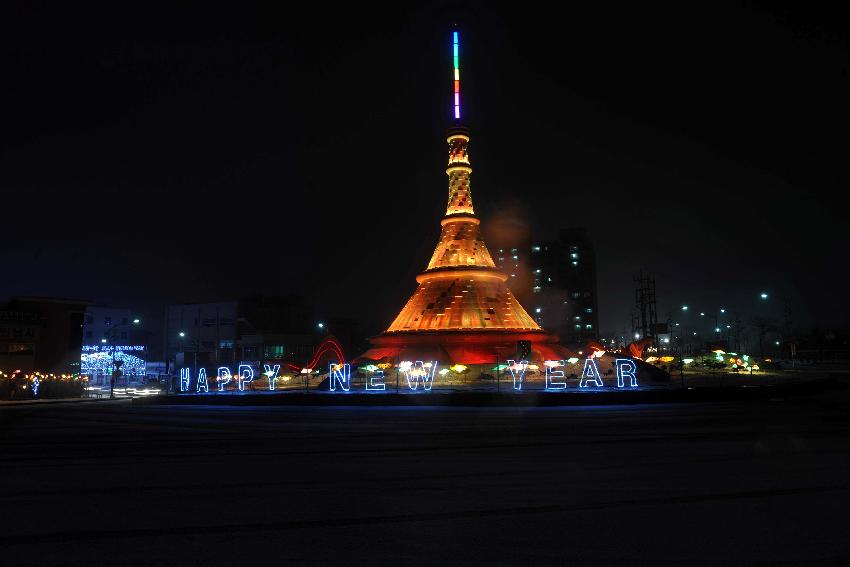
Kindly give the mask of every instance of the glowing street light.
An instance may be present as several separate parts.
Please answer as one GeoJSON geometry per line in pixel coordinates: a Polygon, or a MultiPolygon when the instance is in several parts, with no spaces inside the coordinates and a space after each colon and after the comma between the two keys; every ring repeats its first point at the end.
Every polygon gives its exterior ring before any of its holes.
{"type": "Polygon", "coordinates": [[[725,313],[726,309],[725,311],[725,308],[720,308],[720,313],[725,313]]]}
{"type": "Polygon", "coordinates": [[[705,313],[704,312],[700,312],[700,316],[705,316],[705,313]]]}
{"type": "Polygon", "coordinates": [[[716,327],[715,330],[715,332],[719,333],[720,332],[720,328],[718,327],[716,327]]]}
{"type": "Polygon", "coordinates": [[[140,323],[140,319],[138,318],[136,318],[132,320],[133,324],[138,324],[140,323]]]}
{"type": "Polygon", "coordinates": [[[105,344],[106,342],[107,344],[107,340],[106,338],[102,338],[101,341],[101,343],[105,344]]]}
{"type": "Polygon", "coordinates": [[[323,322],[319,322],[318,324],[318,328],[321,329],[323,329],[325,325],[324,324],[323,322]]]}
{"type": "Polygon", "coordinates": [[[764,300],[768,299],[768,294],[765,292],[761,292],[760,296],[762,300],[764,300]]]}
{"type": "Polygon", "coordinates": [[[184,333],[186,332],[181,331],[178,333],[179,337],[184,338],[186,334],[184,333]]]}
{"type": "Polygon", "coordinates": [[[683,311],[687,311],[688,310],[688,306],[687,305],[683,305],[682,308],[683,311]]]}

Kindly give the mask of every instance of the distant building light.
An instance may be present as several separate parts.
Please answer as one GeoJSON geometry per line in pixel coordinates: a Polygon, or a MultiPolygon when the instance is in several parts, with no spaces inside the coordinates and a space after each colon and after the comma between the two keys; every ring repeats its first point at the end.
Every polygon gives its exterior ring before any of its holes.
{"type": "Polygon", "coordinates": [[[536,313],[538,313],[542,312],[542,308],[538,307],[535,309],[536,313]]]}
{"type": "Polygon", "coordinates": [[[760,295],[761,299],[766,300],[768,298],[768,294],[766,292],[762,292],[760,295]]]}

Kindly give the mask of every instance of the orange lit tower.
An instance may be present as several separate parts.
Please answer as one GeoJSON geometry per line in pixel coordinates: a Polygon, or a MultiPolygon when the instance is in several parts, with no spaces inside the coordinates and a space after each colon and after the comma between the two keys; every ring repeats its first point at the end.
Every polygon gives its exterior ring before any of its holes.
{"type": "Polygon", "coordinates": [[[417,276],[418,288],[384,333],[369,340],[374,347],[358,358],[376,360],[397,357],[416,360],[438,360],[459,364],[491,363],[498,356],[509,359],[516,355],[518,341],[530,341],[534,359],[562,359],[569,353],[557,344],[557,336],[543,331],[512,294],[505,283],[508,277],[496,267],[481,234],[479,219],[475,215],[470,186],[471,166],[468,153],[469,131],[460,125],[460,101],[458,51],[458,34],[454,31],[454,113],[456,125],[448,130],[447,137],[449,147],[447,173],[449,180],[448,201],[438,244],[425,271],[417,276]]]}

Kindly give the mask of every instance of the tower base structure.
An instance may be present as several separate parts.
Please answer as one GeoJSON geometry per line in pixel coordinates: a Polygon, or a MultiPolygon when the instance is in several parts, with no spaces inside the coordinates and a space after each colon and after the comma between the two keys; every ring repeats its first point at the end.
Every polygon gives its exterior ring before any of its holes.
{"type": "Polygon", "coordinates": [[[557,335],[544,331],[498,331],[447,330],[443,331],[404,333],[383,333],[369,339],[372,347],[354,362],[368,360],[394,362],[401,360],[438,360],[444,365],[456,365],[491,364],[495,362],[518,358],[518,346],[521,341],[528,341],[531,345],[529,360],[541,361],[548,360],[565,360],[575,355],[570,350],[559,344],[557,335]]]}

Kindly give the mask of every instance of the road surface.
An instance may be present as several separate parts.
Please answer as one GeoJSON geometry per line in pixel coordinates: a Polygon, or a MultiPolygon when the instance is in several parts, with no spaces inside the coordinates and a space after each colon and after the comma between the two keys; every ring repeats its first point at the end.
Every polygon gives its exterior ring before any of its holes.
{"type": "Polygon", "coordinates": [[[637,563],[850,562],[850,395],[845,391],[808,398],[731,403],[552,408],[175,407],[163,406],[133,407],[124,401],[0,408],[0,477],[4,528],[0,532],[0,565],[47,565],[422,564],[637,563]]]}

